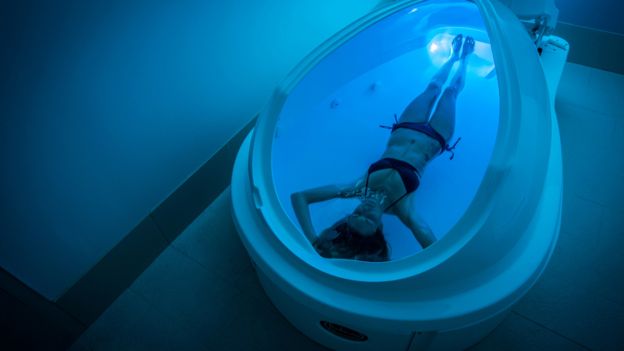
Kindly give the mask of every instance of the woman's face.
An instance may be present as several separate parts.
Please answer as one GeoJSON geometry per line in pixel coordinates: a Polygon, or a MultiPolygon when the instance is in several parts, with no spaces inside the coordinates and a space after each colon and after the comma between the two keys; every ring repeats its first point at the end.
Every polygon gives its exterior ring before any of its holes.
{"type": "Polygon", "coordinates": [[[381,218],[383,211],[379,204],[373,199],[365,199],[353,212],[347,219],[349,225],[356,230],[362,235],[367,236],[374,235],[381,223],[381,218]]]}

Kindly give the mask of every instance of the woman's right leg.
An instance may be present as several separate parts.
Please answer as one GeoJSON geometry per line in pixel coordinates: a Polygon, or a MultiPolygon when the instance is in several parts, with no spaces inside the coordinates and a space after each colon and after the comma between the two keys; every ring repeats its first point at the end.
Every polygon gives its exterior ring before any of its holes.
{"type": "Polygon", "coordinates": [[[438,71],[431,80],[424,92],[417,96],[404,110],[400,117],[399,122],[414,122],[418,123],[427,121],[437,97],[440,95],[442,87],[446,81],[454,64],[459,58],[459,53],[462,43],[463,36],[460,34],[454,38],[452,43],[453,51],[451,57],[438,71]]]}

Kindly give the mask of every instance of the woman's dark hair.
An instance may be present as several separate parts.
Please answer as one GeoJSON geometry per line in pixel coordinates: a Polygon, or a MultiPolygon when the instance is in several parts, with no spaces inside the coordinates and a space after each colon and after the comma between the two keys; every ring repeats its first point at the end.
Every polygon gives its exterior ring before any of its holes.
{"type": "Polygon", "coordinates": [[[367,261],[389,261],[389,250],[381,226],[376,231],[373,235],[363,236],[356,229],[349,225],[345,219],[343,219],[321,233],[319,237],[313,244],[314,248],[322,257],[331,258],[338,258],[353,259],[367,261]]]}

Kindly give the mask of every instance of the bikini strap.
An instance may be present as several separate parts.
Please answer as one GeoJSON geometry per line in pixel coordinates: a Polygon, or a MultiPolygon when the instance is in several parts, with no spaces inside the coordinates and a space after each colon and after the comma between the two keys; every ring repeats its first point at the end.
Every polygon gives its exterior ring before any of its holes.
{"type": "Polygon", "coordinates": [[[394,117],[395,122],[392,126],[380,125],[379,126],[379,127],[392,130],[393,132],[398,122],[397,115],[395,112],[394,117]]]}
{"type": "Polygon", "coordinates": [[[461,137],[459,137],[455,142],[452,147],[449,147],[448,144],[447,144],[442,152],[446,151],[451,152],[450,160],[454,160],[453,159],[455,155],[453,150],[454,150],[461,139],[461,137]]]}
{"type": "MultiPolygon", "coordinates": [[[[461,137],[458,138],[453,145],[454,146],[450,146],[441,135],[427,122],[419,124],[430,129],[429,133],[424,131],[425,130],[410,128],[419,131],[421,131],[437,140],[441,146],[440,154],[445,153],[443,152],[447,151],[451,153],[450,160],[454,160],[453,159],[455,155],[454,150],[461,139],[461,137]]],[[[399,125],[396,113],[395,112],[394,117],[395,122],[392,126],[380,125],[379,127],[392,130],[394,132],[399,126],[399,125]]],[[[405,122],[401,124],[409,124],[413,122],[405,122]]]]}

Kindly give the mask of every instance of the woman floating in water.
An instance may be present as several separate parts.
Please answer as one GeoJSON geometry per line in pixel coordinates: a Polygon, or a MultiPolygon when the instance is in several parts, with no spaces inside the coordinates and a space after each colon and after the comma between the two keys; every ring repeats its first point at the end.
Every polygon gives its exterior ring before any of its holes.
{"type": "Polygon", "coordinates": [[[388,261],[388,247],[382,231],[381,217],[385,213],[397,216],[410,230],[424,249],[437,240],[428,226],[417,214],[412,207],[411,194],[419,187],[421,175],[427,163],[445,151],[453,151],[448,143],[454,133],[455,123],[455,108],[456,98],[465,85],[466,61],[467,56],[474,51],[474,39],[468,36],[463,44],[463,49],[460,56],[463,38],[461,34],[454,38],[452,45],[453,51],[451,57],[435,75],[423,93],[418,96],[404,110],[399,119],[392,127],[391,135],[381,159],[370,166],[365,176],[348,185],[330,185],[293,193],[291,199],[295,214],[306,236],[321,256],[329,258],[346,258],[369,261],[388,261]],[[312,224],[309,208],[310,204],[329,200],[335,198],[351,198],[359,197],[361,202],[352,213],[325,230],[317,237],[312,224]],[[454,63],[459,60],[459,68],[446,89],[442,94],[442,86],[446,82],[454,63]],[[441,93],[437,107],[429,120],[435,101],[441,93]]]}

